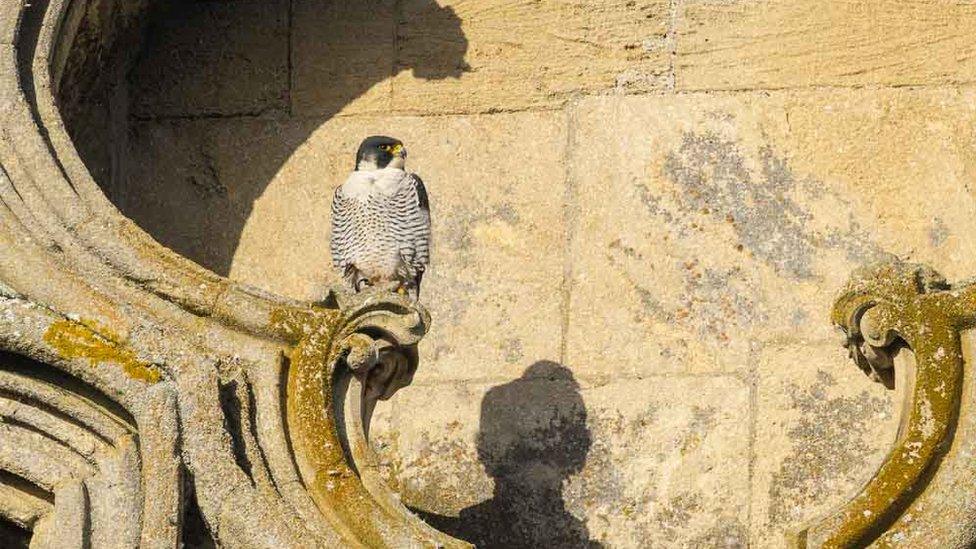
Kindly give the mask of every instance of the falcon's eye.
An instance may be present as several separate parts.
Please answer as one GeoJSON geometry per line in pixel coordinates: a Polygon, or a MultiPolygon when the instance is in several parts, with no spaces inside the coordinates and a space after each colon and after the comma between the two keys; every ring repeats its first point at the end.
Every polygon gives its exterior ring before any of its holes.
{"type": "Polygon", "coordinates": [[[385,145],[379,145],[379,147],[378,148],[383,151],[388,151],[392,148],[391,147],[390,145],[383,144],[385,145]]]}

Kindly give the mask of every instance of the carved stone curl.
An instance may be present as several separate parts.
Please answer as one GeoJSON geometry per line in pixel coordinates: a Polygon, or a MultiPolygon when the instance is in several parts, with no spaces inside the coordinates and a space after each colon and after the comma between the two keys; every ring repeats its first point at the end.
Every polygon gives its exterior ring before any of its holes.
{"type": "Polygon", "coordinates": [[[889,330],[883,330],[877,323],[877,311],[874,302],[866,301],[852,310],[849,321],[840,328],[843,338],[842,345],[848,349],[850,357],[858,367],[874,381],[881,383],[889,389],[894,389],[894,355],[898,349],[896,343],[900,341],[896,333],[889,330]]]}
{"type": "Polygon", "coordinates": [[[344,532],[369,546],[459,546],[463,544],[431,528],[411,514],[378,477],[368,444],[369,419],[377,400],[390,398],[397,390],[409,384],[417,366],[416,344],[426,332],[430,321],[428,312],[403,300],[377,291],[353,296],[344,296],[340,315],[321,321],[304,317],[282,319],[284,331],[303,335],[291,355],[286,394],[287,423],[302,479],[313,500],[337,531],[344,532]],[[353,379],[358,380],[361,390],[355,395],[349,395],[353,379]]]}
{"type": "Polygon", "coordinates": [[[100,73],[112,41],[138,31],[149,3],[140,0],[0,2],[0,546],[18,546],[28,538],[31,547],[179,547],[187,535],[210,537],[220,547],[460,547],[466,544],[435,531],[407,511],[380,479],[366,438],[372,405],[409,383],[417,366],[416,346],[431,322],[426,311],[392,294],[338,295],[321,307],[286,299],[222,278],[164,248],[119,213],[91,177],[67,133],[58,107],[71,108],[71,95],[55,95],[67,79],[76,93],[100,73]]]}
{"type": "Polygon", "coordinates": [[[798,532],[791,543],[798,547],[971,547],[976,541],[976,462],[972,458],[976,449],[976,416],[971,412],[976,384],[972,366],[973,337],[970,331],[976,320],[976,287],[971,285],[952,289],[939,274],[926,267],[895,262],[867,268],[856,273],[833,309],[833,322],[844,332],[844,343],[856,365],[874,379],[892,389],[896,381],[902,394],[901,421],[895,443],[873,478],[844,505],[798,532]]]}

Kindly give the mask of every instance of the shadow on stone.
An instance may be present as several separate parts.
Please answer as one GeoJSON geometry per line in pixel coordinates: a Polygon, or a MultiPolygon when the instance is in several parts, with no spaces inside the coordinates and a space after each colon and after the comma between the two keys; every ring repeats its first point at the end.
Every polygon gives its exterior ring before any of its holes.
{"type": "Polygon", "coordinates": [[[31,532],[22,528],[15,524],[4,520],[0,520],[0,547],[11,549],[28,549],[30,544],[31,532]]]}
{"type": "Polygon", "coordinates": [[[414,510],[433,527],[483,548],[544,547],[599,547],[598,543],[590,541],[586,524],[567,510],[562,494],[564,481],[583,470],[591,444],[591,434],[586,424],[587,414],[577,383],[567,368],[549,361],[540,361],[530,366],[520,378],[489,390],[482,401],[477,447],[479,459],[494,483],[493,498],[461,510],[458,517],[450,517],[414,510]]]}
{"type": "MultiPolygon", "coordinates": [[[[179,0],[151,5],[142,43],[120,42],[113,55],[88,56],[104,60],[110,71],[92,61],[87,71],[106,73],[79,93],[84,96],[61,101],[65,122],[88,168],[111,201],[159,242],[221,275],[228,275],[246,224],[258,200],[289,158],[321,125],[365,94],[368,109],[383,117],[390,94],[369,90],[406,70],[425,81],[459,77],[468,69],[464,59],[469,45],[455,11],[432,0],[412,0],[404,6],[392,0],[321,0],[219,1],[179,0]]],[[[343,174],[315,174],[328,194],[343,174]]],[[[280,235],[270,234],[266,238],[275,245],[288,246],[288,242],[274,242],[280,235]]]]}

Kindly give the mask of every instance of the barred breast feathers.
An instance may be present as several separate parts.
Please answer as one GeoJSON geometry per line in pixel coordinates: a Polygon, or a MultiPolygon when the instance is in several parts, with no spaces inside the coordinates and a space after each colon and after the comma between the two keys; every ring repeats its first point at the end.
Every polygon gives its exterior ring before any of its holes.
{"type": "Polygon", "coordinates": [[[332,205],[332,229],[331,248],[334,265],[341,270],[360,261],[373,261],[389,252],[398,254],[410,272],[408,277],[417,279],[429,264],[430,244],[430,218],[428,197],[422,181],[418,176],[396,169],[353,172],[342,186],[336,189],[332,205]]]}

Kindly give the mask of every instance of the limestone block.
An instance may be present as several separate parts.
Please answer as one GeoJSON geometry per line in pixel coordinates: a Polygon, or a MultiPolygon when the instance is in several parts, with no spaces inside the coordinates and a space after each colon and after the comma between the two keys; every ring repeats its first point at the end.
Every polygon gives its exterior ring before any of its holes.
{"type": "Polygon", "coordinates": [[[141,55],[130,76],[131,113],[137,117],[255,114],[287,108],[288,80],[288,1],[243,0],[232,2],[206,1],[180,2],[155,21],[141,55]]]}
{"type": "Polygon", "coordinates": [[[783,235],[785,249],[769,250],[770,264],[750,259],[751,254],[766,252],[762,235],[776,226],[747,193],[774,194],[776,184],[753,174],[743,154],[746,149],[759,153],[757,144],[744,145],[718,137],[722,127],[754,140],[757,126],[770,123],[772,115],[728,99],[683,98],[597,99],[584,101],[578,108],[575,135],[581,149],[571,159],[573,193],[577,202],[570,259],[573,276],[566,360],[591,372],[641,374],[668,372],[712,372],[745,368],[752,344],[747,334],[757,325],[766,324],[769,315],[764,270],[774,271],[778,260],[789,268],[791,235],[783,235]],[[749,178],[759,178],[761,187],[749,184],[749,178]],[[721,120],[731,110],[735,119],[721,120]]]}
{"type": "MultiPolygon", "coordinates": [[[[408,506],[425,512],[447,516],[456,515],[460,509],[475,505],[491,496],[493,484],[478,459],[477,444],[481,399],[490,387],[483,383],[440,382],[433,384],[415,384],[398,394],[396,399],[379,403],[374,414],[371,429],[371,442],[384,469],[385,480],[401,495],[408,506]]],[[[427,521],[437,527],[436,519],[427,521]]]]}
{"type": "Polygon", "coordinates": [[[584,471],[569,483],[570,502],[579,497],[594,536],[609,546],[636,547],[744,547],[748,544],[746,528],[748,480],[748,419],[749,393],[747,385],[735,377],[723,376],[711,378],[687,377],[655,377],[632,381],[622,380],[583,391],[595,443],[584,471]]]}
{"type": "MultiPolygon", "coordinates": [[[[335,280],[328,248],[331,195],[352,169],[356,147],[363,136],[388,133],[403,140],[409,153],[408,167],[421,175],[429,192],[433,222],[432,264],[421,289],[421,299],[436,320],[421,345],[423,365],[417,379],[506,379],[520,372],[526,361],[558,356],[563,273],[565,172],[563,162],[565,142],[564,117],[558,113],[525,113],[489,116],[336,118],[318,127],[305,126],[294,134],[309,136],[281,166],[265,190],[258,194],[241,235],[230,272],[232,277],[283,294],[306,299],[319,298],[327,283],[335,280]]],[[[219,160],[222,166],[229,165],[234,154],[229,146],[226,159],[219,160]]]]}
{"type": "Polygon", "coordinates": [[[976,230],[970,180],[973,107],[969,92],[899,90],[886,92],[830,92],[601,98],[586,99],[579,105],[573,132],[577,145],[572,158],[571,192],[577,199],[570,257],[573,269],[567,360],[592,372],[731,371],[747,364],[749,353],[769,341],[795,340],[820,341],[831,336],[828,315],[831,300],[854,266],[894,256],[931,262],[959,277],[976,269],[969,243],[958,236],[976,230]]]}
{"type": "Polygon", "coordinates": [[[749,388],[737,378],[657,377],[641,380],[621,380],[601,386],[580,386],[564,367],[544,361],[531,364],[520,378],[496,385],[457,383],[414,386],[402,392],[373,431],[377,446],[405,500],[436,526],[470,541],[491,541],[512,546],[564,535],[564,546],[578,546],[588,540],[614,547],[745,547],[748,542],[748,500],[749,388]]]}
{"type": "Polygon", "coordinates": [[[202,134],[205,129],[198,124],[182,122],[147,122],[130,126],[130,133],[127,181],[122,190],[114,193],[115,203],[125,215],[134,221],[162,244],[205,266],[213,265],[213,261],[206,253],[207,245],[202,242],[204,230],[219,237],[206,222],[210,219],[219,220],[221,211],[207,198],[216,192],[199,193],[192,202],[183,200],[201,182],[207,166],[193,161],[204,156],[195,151],[193,133],[202,134]],[[144,184],[152,173],[153,184],[144,184]],[[204,228],[198,225],[203,220],[204,228]]]}
{"type": "MultiPolygon", "coordinates": [[[[164,245],[217,272],[225,274],[239,235],[239,228],[250,207],[252,180],[248,178],[231,179],[223,170],[239,153],[256,150],[258,143],[266,146],[268,139],[261,140],[254,130],[262,125],[239,119],[225,121],[152,121],[133,123],[130,130],[130,154],[125,184],[116,201],[121,210],[164,245]]],[[[257,175],[261,173],[256,167],[257,159],[250,155],[252,163],[250,173],[257,175]]]]}
{"type": "MultiPolygon", "coordinates": [[[[316,126],[310,122],[273,118],[243,118],[142,121],[131,125],[127,177],[123,191],[116,201],[123,212],[165,245],[222,275],[229,273],[240,243],[242,232],[255,207],[283,165],[302,145],[316,126]]],[[[319,298],[329,280],[321,277],[328,264],[328,217],[333,183],[329,176],[341,168],[338,163],[327,171],[304,173],[308,183],[287,186],[288,192],[300,193],[275,201],[274,221],[258,225],[270,231],[262,234],[259,242],[251,242],[253,271],[245,280],[266,287],[286,288],[290,294],[319,298]],[[255,261],[259,257],[284,261],[279,263],[255,261]],[[315,248],[315,254],[291,253],[307,250],[306,246],[315,248]]],[[[348,170],[352,160],[348,157],[341,162],[342,170],[348,170]]],[[[351,156],[358,142],[342,149],[351,156]]]]}
{"type": "Polygon", "coordinates": [[[851,221],[873,236],[858,247],[852,242],[844,247],[854,257],[870,257],[870,249],[882,246],[904,260],[930,263],[941,273],[954,280],[969,278],[976,269],[976,241],[969,237],[976,228],[976,190],[972,187],[976,177],[976,132],[976,89],[965,89],[861,91],[850,93],[789,94],[785,100],[787,131],[784,147],[789,150],[789,165],[798,173],[811,174],[829,186],[843,186],[856,198],[851,221]]]}
{"type": "Polygon", "coordinates": [[[292,31],[292,107],[295,114],[307,116],[330,116],[340,112],[346,114],[373,111],[386,112],[390,106],[390,79],[395,69],[395,37],[394,0],[367,0],[352,2],[313,0],[295,0],[293,4],[292,31]]]}
{"type": "Polygon", "coordinates": [[[623,1],[564,0],[552,2],[450,0],[436,4],[429,0],[407,0],[400,8],[397,36],[398,75],[393,80],[393,109],[414,112],[477,112],[557,105],[573,94],[615,89],[626,91],[662,90],[667,84],[670,53],[665,36],[671,14],[666,0],[623,1]],[[459,21],[460,33],[454,30],[459,21]]]}
{"type": "Polygon", "coordinates": [[[814,86],[910,85],[972,82],[976,77],[976,45],[971,38],[976,32],[976,5],[969,2],[947,2],[935,0],[882,0],[867,2],[847,0],[825,2],[817,0],[738,0],[728,1],[690,0],[684,5],[680,18],[676,68],[676,86],[684,90],[727,89],[759,89],[814,86]]]}
{"type": "Polygon", "coordinates": [[[752,502],[753,508],[752,526],[753,541],[763,547],[779,547],[785,544],[787,529],[793,529],[844,502],[874,474],[894,440],[898,422],[892,393],[870,380],[851,364],[845,349],[833,344],[812,345],[773,345],[764,350],[758,363],[759,379],[752,502]]]}

